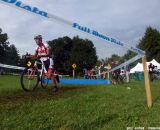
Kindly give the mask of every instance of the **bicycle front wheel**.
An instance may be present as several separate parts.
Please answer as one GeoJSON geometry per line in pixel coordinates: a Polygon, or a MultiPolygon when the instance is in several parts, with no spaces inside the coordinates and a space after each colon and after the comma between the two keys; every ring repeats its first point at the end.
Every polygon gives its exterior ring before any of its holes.
{"type": "Polygon", "coordinates": [[[38,70],[31,68],[27,68],[22,72],[21,77],[21,86],[23,90],[28,91],[34,91],[37,86],[38,86],[39,80],[39,75],[38,70]]]}

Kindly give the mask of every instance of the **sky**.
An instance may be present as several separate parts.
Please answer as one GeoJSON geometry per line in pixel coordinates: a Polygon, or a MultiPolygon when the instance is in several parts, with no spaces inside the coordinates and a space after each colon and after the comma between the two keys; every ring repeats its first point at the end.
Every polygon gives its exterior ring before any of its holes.
{"type": "MultiPolygon", "coordinates": [[[[97,31],[117,39],[125,43],[135,47],[143,36],[147,27],[150,26],[159,30],[160,32],[160,13],[159,9],[160,5],[160,0],[82,0],[21,0],[23,2],[43,10],[51,14],[56,15],[64,19],[81,24],[82,25],[93,29],[97,31]]],[[[11,7],[9,7],[0,3],[0,27],[3,31],[3,33],[7,33],[9,38],[8,41],[16,46],[19,51],[21,55],[27,52],[34,53],[36,46],[34,39],[33,39],[35,35],[40,34],[43,36],[43,41],[45,42],[65,36],[73,37],[79,35],[80,38],[88,39],[91,40],[96,48],[97,54],[99,58],[104,58],[109,57],[113,54],[117,54],[121,56],[127,52],[127,49],[121,47],[107,42],[102,40],[98,38],[74,29],[62,23],[55,21],[50,21],[41,17],[24,12],[11,7]]]]}

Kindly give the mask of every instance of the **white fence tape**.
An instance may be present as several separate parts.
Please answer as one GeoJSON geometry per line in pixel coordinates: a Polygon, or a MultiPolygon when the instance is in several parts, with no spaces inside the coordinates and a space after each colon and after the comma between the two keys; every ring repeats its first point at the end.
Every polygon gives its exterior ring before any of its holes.
{"type": "MultiPolygon", "coordinates": [[[[24,70],[26,68],[24,67],[12,66],[13,65],[0,64],[0,68],[14,69],[19,70],[24,70]]],[[[65,75],[55,74],[53,75],[58,75],[60,78],[69,77],[69,75],[65,75]]],[[[40,69],[39,71],[41,71],[40,69]]]]}
{"type": "Polygon", "coordinates": [[[24,67],[12,66],[13,65],[0,64],[0,67],[4,68],[15,69],[20,70],[24,70],[25,68],[24,67]]]}
{"type": "Polygon", "coordinates": [[[73,28],[82,32],[84,32],[96,37],[102,40],[104,40],[108,43],[115,44],[121,46],[137,53],[140,55],[145,55],[145,52],[135,47],[133,47],[127,44],[125,44],[119,40],[116,39],[106,35],[98,32],[98,31],[91,29],[85,26],[83,26],[75,22],[72,22],[68,20],[66,20],[55,15],[51,14],[46,11],[44,11],[36,7],[26,4],[25,3],[18,0],[0,0],[0,3],[16,8],[23,11],[28,12],[32,14],[40,16],[44,18],[47,18],[48,20],[55,21],[55,20],[62,23],[66,24],[73,28]]]}
{"type": "Polygon", "coordinates": [[[125,62],[110,70],[109,72],[111,72],[118,69],[126,66],[130,64],[139,59],[143,57],[142,55],[138,55],[125,62]]]}

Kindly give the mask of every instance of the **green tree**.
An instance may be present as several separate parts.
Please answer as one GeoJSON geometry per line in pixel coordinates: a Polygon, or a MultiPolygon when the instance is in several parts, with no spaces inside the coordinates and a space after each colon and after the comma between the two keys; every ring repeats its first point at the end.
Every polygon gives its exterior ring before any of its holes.
{"type": "Polygon", "coordinates": [[[19,58],[20,60],[19,54],[17,49],[14,44],[10,45],[10,43],[8,41],[8,35],[6,33],[2,33],[2,29],[0,29],[0,63],[12,65],[17,65],[18,63],[19,58]]]}
{"type": "Polygon", "coordinates": [[[160,61],[160,32],[158,30],[151,27],[148,27],[146,30],[145,34],[144,35],[140,41],[138,45],[139,48],[146,51],[147,58],[148,60],[152,60],[154,57],[159,63],[160,61]]]}
{"type": "Polygon", "coordinates": [[[48,43],[51,47],[52,49],[52,53],[54,61],[54,65],[55,67],[58,71],[63,73],[71,71],[70,69],[71,69],[70,57],[70,53],[73,46],[72,41],[72,39],[66,36],[66,37],[56,39],[48,42],[48,43]]]}
{"type": "Polygon", "coordinates": [[[108,59],[108,63],[112,63],[111,64],[115,62],[116,62],[120,63],[121,59],[121,57],[116,54],[114,54],[109,58],[108,59]]]}
{"type": "Polygon", "coordinates": [[[5,63],[11,65],[18,65],[18,63],[20,59],[19,53],[16,47],[14,47],[16,46],[12,44],[8,47],[7,52],[6,58],[7,56],[6,61],[5,63]]]}
{"type": "Polygon", "coordinates": [[[87,39],[83,40],[85,39],[81,39],[77,36],[78,37],[74,37],[73,40],[73,47],[71,53],[71,63],[75,63],[77,64],[79,69],[84,69],[82,68],[90,69],[94,67],[97,61],[96,50],[92,42],[93,41],[91,41],[87,39]]]}
{"type": "Polygon", "coordinates": [[[93,68],[97,61],[96,51],[94,46],[92,42],[90,40],[86,39],[81,39],[77,36],[72,39],[66,36],[66,37],[56,39],[48,42],[52,49],[54,62],[55,62],[55,67],[58,71],[66,74],[66,73],[70,74],[72,71],[72,64],[77,64],[77,71],[81,73],[84,68],[90,69],[93,68]]]}
{"type": "Polygon", "coordinates": [[[132,58],[137,55],[135,52],[128,50],[126,54],[125,55],[121,57],[121,62],[124,62],[132,58]]]}
{"type": "Polygon", "coordinates": [[[0,63],[5,63],[7,51],[9,43],[7,40],[8,40],[8,37],[6,33],[2,33],[2,29],[0,27],[0,63]]]}

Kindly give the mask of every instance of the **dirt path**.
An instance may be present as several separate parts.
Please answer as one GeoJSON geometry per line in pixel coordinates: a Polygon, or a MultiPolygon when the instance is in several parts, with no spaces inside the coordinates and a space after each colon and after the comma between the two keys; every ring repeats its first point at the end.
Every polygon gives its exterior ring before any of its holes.
{"type": "Polygon", "coordinates": [[[88,87],[89,88],[97,87],[95,86],[66,86],[68,87],[63,86],[65,87],[60,87],[58,92],[56,92],[54,96],[52,95],[51,90],[44,89],[40,88],[38,88],[33,92],[25,92],[22,90],[16,91],[12,93],[13,92],[6,93],[8,92],[2,93],[0,95],[0,104],[17,103],[26,102],[26,101],[43,100],[51,99],[55,98],[53,99],[64,98],[71,97],[76,95],[79,94],[89,91],[88,87]]]}

